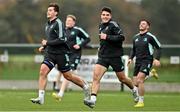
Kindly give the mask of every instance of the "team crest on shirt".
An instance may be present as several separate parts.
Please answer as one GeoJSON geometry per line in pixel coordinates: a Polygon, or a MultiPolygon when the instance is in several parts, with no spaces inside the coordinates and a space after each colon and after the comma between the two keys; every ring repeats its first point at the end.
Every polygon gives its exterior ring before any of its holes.
{"type": "Polygon", "coordinates": [[[145,72],[147,72],[147,69],[142,70],[145,72]]]}
{"type": "Polygon", "coordinates": [[[147,40],[147,38],[145,38],[142,40],[146,42],[147,40]]]}
{"type": "Polygon", "coordinates": [[[124,66],[122,66],[121,69],[124,69],[124,66]]]}
{"type": "Polygon", "coordinates": [[[65,66],[69,66],[69,63],[66,63],[65,66]]]}
{"type": "Polygon", "coordinates": [[[54,25],[51,25],[50,28],[52,29],[54,25]]]}
{"type": "Polygon", "coordinates": [[[105,31],[107,31],[109,27],[107,26],[105,29],[105,31]]]}
{"type": "Polygon", "coordinates": [[[135,42],[139,41],[138,37],[136,40],[135,38],[135,42]]]}
{"type": "Polygon", "coordinates": [[[75,32],[73,31],[72,30],[71,35],[75,35],[75,32]]]}

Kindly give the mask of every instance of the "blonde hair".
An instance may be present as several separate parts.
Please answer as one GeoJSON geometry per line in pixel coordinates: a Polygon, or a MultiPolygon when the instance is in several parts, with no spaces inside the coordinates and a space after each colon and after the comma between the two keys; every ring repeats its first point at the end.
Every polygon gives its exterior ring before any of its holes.
{"type": "Polygon", "coordinates": [[[73,21],[76,21],[76,17],[73,15],[69,14],[68,16],[67,14],[67,19],[68,17],[73,19],[73,21]]]}

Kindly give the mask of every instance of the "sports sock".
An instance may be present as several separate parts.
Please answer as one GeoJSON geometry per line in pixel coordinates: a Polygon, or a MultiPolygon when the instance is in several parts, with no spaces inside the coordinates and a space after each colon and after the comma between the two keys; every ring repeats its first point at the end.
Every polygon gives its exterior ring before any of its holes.
{"type": "Polygon", "coordinates": [[[135,85],[132,90],[132,92],[139,90],[138,89],[135,85]]]}
{"type": "Polygon", "coordinates": [[[144,96],[139,96],[139,102],[142,103],[144,102],[144,96]]]}
{"type": "Polygon", "coordinates": [[[89,87],[88,82],[85,82],[83,86],[83,90],[87,90],[89,87]]]}
{"type": "Polygon", "coordinates": [[[63,97],[64,93],[65,92],[60,90],[58,94],[58,96],[63,97]]]}
{"type": "Polygon", "coordinates": [[[91,96],[91,100],[94,102],[96,102],[97,98],[97,95],[92,93],[91,96]]]}
{"type": "Polygon", "coordinates": [[[39,90],[39,98],[40,98],[44,99],[45,91],[43,90],[39,90]]]}

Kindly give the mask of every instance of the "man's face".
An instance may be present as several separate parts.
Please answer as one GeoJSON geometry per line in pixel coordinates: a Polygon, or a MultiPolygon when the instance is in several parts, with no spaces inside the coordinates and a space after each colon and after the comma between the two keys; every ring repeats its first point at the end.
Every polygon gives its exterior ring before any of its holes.
{"type": "Polygon", "coordinates": [[[144,31],[149,29],[149,26],[146,21],[141,21],[139,25],[139,29],[140,31],[144,31]]]}
{"type": "Polygon", "coordinates": [[[75,25],[75,21],[70,17],[67,17],[66,20],[66,26],[67,28],[71,28],[75,25]]]}
{"type": "Polygon", "coordinates": [[[57,16],[57,13],[54,9],[54,7],[48,7],[47,14],[47,18],[49,19],[53,18],[57,16]]]}
{"type": "Polygon", "coordinates": [[[110,20],[112,16],[109,12],[105,11],[102,11],[101,15],[101,19],[102,23],[106,23],[110,21],[108,20],[110,20]]]}

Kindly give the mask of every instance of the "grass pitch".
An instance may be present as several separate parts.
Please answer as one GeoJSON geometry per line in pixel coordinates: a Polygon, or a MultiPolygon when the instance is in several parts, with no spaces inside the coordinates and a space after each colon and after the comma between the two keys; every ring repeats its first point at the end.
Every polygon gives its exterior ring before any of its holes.
{"type": "Polygon", "coordinates": [[[82,111],[80,112],[87,111],[180,111],[180,107],[179,104],[180,100],[180,96],[179,93],[146,93],[145,96],[145,107],[143,108],[135,108],[133,107],[135,103],[133,101],[132,96],[130,92],[108,91],[104,92],[100,92],[98,95],[98,100],[95,108],[93,109],[88,108],[88,107],[83,104],[83,92],[79,91],[66,92],[64,97],[62,101],[60,102],[55,101],[51,96],[52,91],[47,91],[46,93],[45,104],[43,105],[39,105],[31,103],[29,99],[37,96],[37,91],[35,90],[0,90],[0,111],[82,111]]]}

